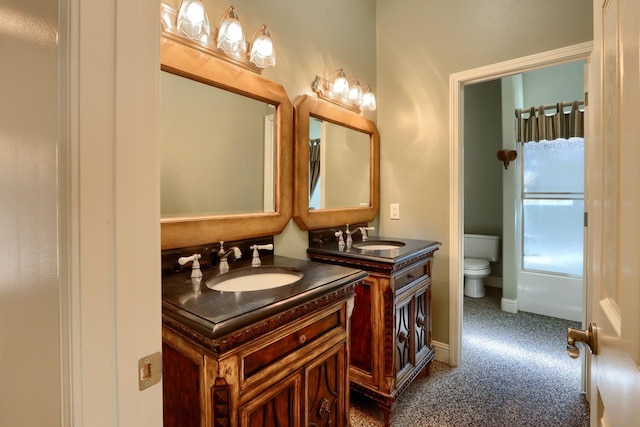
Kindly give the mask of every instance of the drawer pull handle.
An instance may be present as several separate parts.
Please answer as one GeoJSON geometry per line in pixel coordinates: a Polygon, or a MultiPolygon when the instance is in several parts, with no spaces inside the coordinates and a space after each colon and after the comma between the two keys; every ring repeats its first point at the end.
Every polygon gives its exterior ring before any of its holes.
{"type": "Polygon", "coordinates": [[[327,398],[323,398],[320,403],[319,410],[318,408],[318,413],[321,418],[325,418],[329,415],[331,411],[331,407],[330,402],[327,398]]]}
{"type": "Polygon", "coordinates": [[[298,337],[298,340],[300,344],[304,344],[305,343],[307,339],[305,335],[303,334],[298,337]]]}
{"type": "Polygon", "coordinates": [[[398,335],[398,340],[400,343],[404,343],[407,341],[408,337],[406,332],[405,331],[401,331],[398,335]]]}
{"type": "Polygon", "coordinates": [[[423,328],[425,324],[425,318],[422,316],[418,316],[416,320],[416,324],[419,328],[423,328]]]}
{"type": "Polygon", "coordinates": [[[416,277],[412,274],[407,274],[407,279],[411,280],[415,278],[416,277]]]}

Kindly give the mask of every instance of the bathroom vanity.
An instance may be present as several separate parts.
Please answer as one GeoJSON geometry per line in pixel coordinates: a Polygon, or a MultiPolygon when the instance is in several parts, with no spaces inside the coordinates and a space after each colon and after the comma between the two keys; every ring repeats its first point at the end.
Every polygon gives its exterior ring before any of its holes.
{"type": "Polygon", "coordinates": [[[350,248],[340,247],[334,236],[334,231],[310,231],[309,259],[316,261],[365,270],[370,276],[356,287],[355,305],[351,322],[352,330],[358,331],[350,336],[351,349],[350,370],[351,388],[375,401],[384,412],[387,427],[395,400],[423,370],[427,369],[434,358],[434,350],[432,345],[431,310],[431,275],[434,253],[442,244],[438,242],[395,238],[371,237],[366,242],[356,243],[350,248]]]}
{"type": "Polygon", "coordinates": [[[206,286],[220,279],[216,269],[204,270],[202,279],[191,279],[188,272],[163,277],[163,398],[165,426],[297,426],[305,425],[330,426],[349,426],[349,353],[348,338],[355,287],[363,282],[367,274],[360,270],[270,255],[262,257],[262,267],[251,268],[250,260],[235,263],[230,271],[246,271],[249,275],[263,267],[302,271],[302,278],[290,284],[265,290],[230,292],[215,291],[206,286]]]}

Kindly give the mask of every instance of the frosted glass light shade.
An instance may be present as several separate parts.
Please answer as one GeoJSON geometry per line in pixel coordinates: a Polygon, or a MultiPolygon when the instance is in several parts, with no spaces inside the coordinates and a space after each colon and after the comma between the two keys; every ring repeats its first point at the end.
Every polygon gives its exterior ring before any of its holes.
{"type": "Polygon", "coordinates": [[[183,0],[178,13],[177,22],[177,30],[186,37],[193,40],[199,40],[204,36],[209,36],[210,32],[210,28],[208,18],[201,0],[183,0]]]}
{"type": "Polygon", "coordinates": [[[371,111],[375,111],[377,107],[376,104],[376,100],[374,94],[369,90],[371,89],[366,89],[364,93],[362,98],[362,102],[360,105],[361,112],[366,110],[371,111]]]}
{"type": "Polygon", "coordinates": [[[268,66],[274,66],[276,62],[276,56],[272,41],[270,37],[270,34],[265,25],[262,25],[254,34],[251,44],[250,61],[260,68],[265,68],[268,66]]]}
{"type": "Polygon", "coordinates": [[[363,92],[362,88],[359,83],[356,77],[353,82],[350,86],[348,96],[348,101],[358,106],[362,105],[363,97],[363,92]]]}
{"type": "Polygon", "coordinates": [[[329,94],[332,98],[338,98],[347,99],[349,92],[349,84],[345,74],[341,68],[338,72],[338,76],[331,83],[331,88],[329,94]]]}
{"type": "Polygon", "coordinates": [[[222,16],[220,22],[217,43],[217,47],[227,53],[238,57],[245,53],[246,53],[246,42],[242,27],[232,5],[222,16]]]}

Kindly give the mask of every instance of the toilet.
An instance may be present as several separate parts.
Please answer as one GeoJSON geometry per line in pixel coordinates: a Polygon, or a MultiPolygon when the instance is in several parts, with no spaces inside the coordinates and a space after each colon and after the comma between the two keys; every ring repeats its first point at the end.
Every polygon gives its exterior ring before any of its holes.
{"type": "Polygon", "coordinates": [[[463,271],[464,277],[464,295],[470,297],[479,298],[485,296],[486,292],[484,284],[484,279],[488,277],[491,272],[490,263],[498,261],[499,253],[499,236],[471,234],[464,234],[464,267],[463,271]]]}

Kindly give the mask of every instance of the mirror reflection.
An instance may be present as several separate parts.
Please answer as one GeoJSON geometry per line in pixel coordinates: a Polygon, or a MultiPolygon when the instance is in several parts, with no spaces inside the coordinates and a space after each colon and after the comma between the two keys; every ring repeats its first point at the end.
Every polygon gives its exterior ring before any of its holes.
{"type": "Polygon", "coordinates": [[[309,209],[329,209],[359,207],[368,207],[370,203],[370,135],[366,133],[313,117],[309,117],[309,209]]]}
{"type": "Polygon", "coordinates": [[[296,149],[294,171],[294,191],[295,195],[293,218],[303,230],[313,230],[347,224],[353,224],[373,221],[376,217],[379,206],[379,135],[374,122],[341,106],[306,95],[301,95],[296,102],[294,108],[295,116],[294,125],[296,149]]]}
{"type": "Polygon", "coordinates": [[[275,211],[275,176],[276,106],[261,101],[164,71],[161,71],[160,101],[161,207],[161,218],[192,217],[260,213],[271,213],[275,211]]]}

